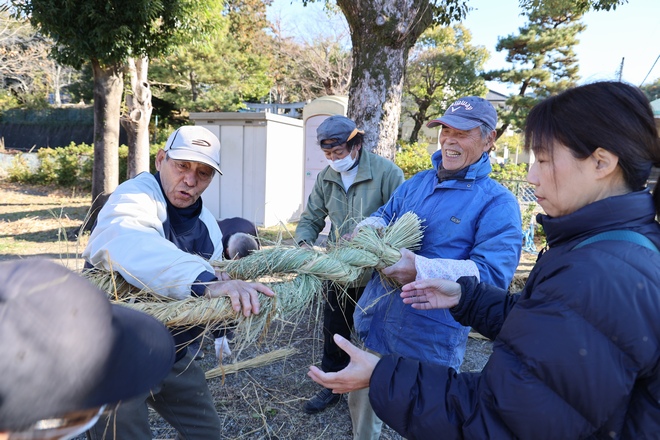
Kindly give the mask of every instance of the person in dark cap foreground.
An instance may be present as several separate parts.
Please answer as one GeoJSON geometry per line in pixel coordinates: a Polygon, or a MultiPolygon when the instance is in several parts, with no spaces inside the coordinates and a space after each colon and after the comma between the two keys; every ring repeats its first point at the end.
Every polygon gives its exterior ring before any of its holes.
{"type": "Polygon", "coordinates": [[[175,358],[174,341],[168,330],[159,322],[148,315],[117,305],[111,305],[105,294],[85,279],[56,263],[38,259],[0,262],[0,399],[0,439],[67,439],[82,433],[97,420],[105,407],[147,392],[161,381],[171,369],[175,358]]]}
{"type": "MultiPolygon", "coordinates": [[[[327,167],[319,173],[295,232],[296,243],[303,246],[313,246],[324,226],[327,217],[332,225],[328,240],[331,244],[353,229],[355,224],[371,214],[386,202],[394,191],[404,180],[403,172],[391,161],[362,149],[363,133],[350,118],[335,114],[324,120],[317,129],[317,139],[328,163],[327,167]]],[[[370,271],[353,285],[346,287],[346,295],[342,298],[336,286],[329,283],[325,286],[324,320],[323,327],[324,345],[321,365],[324,371],[339,371],[348,364],[349,358],[333,341],[332,335],[336,333],[349,337],[353,327],[353,310],[370,276],[370,271]]],[[[328,389],[323,389],[305,403],[303,410],[310,414],[317,413],[338,402],[341,396],[333,393],[328,389]]]]}
{"type": "MultiPolygon", "coordinates": [[[[432,155],[433,169],[419,172],[401,185],[387,203],[356,227],[383,227],[407,212],[414,212],[423,220],[424,234],[420,249],[414,253],[405,249],[401,250],[402,258],[395,264],[382,270],[383,275],[396,281],[401,285],[420,279],[439,278],[454,280],[462,276],[472,275],[501,288],[507,288],[518,265],[522,244],[521,218],[518,202],[511,192],[489,177],[491,169],[488,153],[495,139],[497,115],[492,105],[482,97],[468,96],[459,99],[450,105],[443,116],[428,123],[429,127],[442,126],[439,135],[441,150],[432,155]]],[[[404,306],[398,297],[399,290],[375,271],[355,309],[354,319],[357,336],[367,349],[380,355],[395,354],[436,365],[449,366],[457,370],[463,361],[469,328],[458,323],[446,312],[441,310],[419,311],[404,306]]],[[[371,440],[379,437],[382,424],[371,408],[367,389],[351,392],[348,399],[355,439],[371,440]]]]}

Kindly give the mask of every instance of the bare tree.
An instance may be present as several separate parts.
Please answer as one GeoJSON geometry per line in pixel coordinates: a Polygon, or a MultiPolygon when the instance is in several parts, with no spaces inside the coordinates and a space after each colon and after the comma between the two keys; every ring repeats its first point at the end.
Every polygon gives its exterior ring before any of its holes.
{"type": "Polygon", "coordinates": [[[53,42],[42,35],[25,20],[21,20],[11,17],[7,11],[0,11],[0,76],[0,87],[11,90],[20,102],[24,104],[30,104],[37,100],[45,104],[48,98],[48,93],[53,93],[55,105],[61,105],[61,89],[71,83],[75,70],[67,67],[63,67],[50,57],[50,52],[53,46],[53,42]]]}
{"type": "Polygon", "coordinates": [[[297,34],[305,36],[297,39],[287,36],[287,31],[282,28],[279,20],[275,20],[272,29],[274,35],[273,48],[276,59],[276,66],[279,70],[273,90],[274,99],[278,102],[287,102],[293,98],[297,100],[307,100],[326,95],[347,95],[351,77],[352,59],[348,29],[345,20],[338,20],[336,16],[320,14],[314,20],[316,24],[315,29],[298,30],[297,34]],[[319,29],[332,29],[332,32],[323,31],[319,29]]]}
{"type": "Polygon", "coordinates": [[[132,93],[125,95],[127,110],[119,120],[126,131],[128,139],[127,178],[131,178],[144,171],[149,171],[149,122],[152,114],[151,91],[147,77],[149,61],[147,57],[128,58],[127,67],[129,73],[132,93]]]}

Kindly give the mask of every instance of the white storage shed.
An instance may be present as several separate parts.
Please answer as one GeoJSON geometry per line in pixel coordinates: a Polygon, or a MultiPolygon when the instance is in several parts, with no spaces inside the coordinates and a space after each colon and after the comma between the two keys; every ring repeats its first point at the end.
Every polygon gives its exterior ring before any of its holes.
{"type": "Polygon", "coordinates": [[[204,203],[217,219],[233,217],[244,217],[259,226],[267,227],[276,225],[280,222],[290,222],[298,220],[303,208],[302,194],[303,156],[303,121],[294,118],[268,113],[241,113],[217,112],[215,113],[190,113],[190,119],[196,125],[204,126],[217,136],[221,143],[221,164],[222,176],[216,175],[203,196],[204,203]]]}
{"type": "Polygon", "coordinates": [[[335,115],[346,115],[348,103],[348,98],[345,96],[339,96],[331,95],[319,98],[312,101],[303,108],[304,138],[304,156],[305,160],[304,167],[304,197],[303,202],[305,206],[316,180],[317,175],[328,165],[324,155],[319,146],[316,135],[316,130],[321,123],[330,116],[335,115]]]}

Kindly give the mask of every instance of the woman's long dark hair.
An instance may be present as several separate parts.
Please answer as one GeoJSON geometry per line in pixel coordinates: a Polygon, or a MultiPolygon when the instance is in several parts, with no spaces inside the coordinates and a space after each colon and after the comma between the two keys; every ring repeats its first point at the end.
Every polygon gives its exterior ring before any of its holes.
{"type": "MultiPolygon", "coordinates": [[[[556,141],[570,149],[575,158],[586,159],[599,147],[616,155],[626,183],[633,192],[644,188],[653,166],[660,167],[660,141],[649,101],[639,88],[620,82],[597,82],[570,89],[537,104],[529,113],[525,129],[525,150],[548,153],[551,157],[556,141]]],[[[657,181],[652,193],[657,215],[660,215],[660,192],[657,181]]]]}

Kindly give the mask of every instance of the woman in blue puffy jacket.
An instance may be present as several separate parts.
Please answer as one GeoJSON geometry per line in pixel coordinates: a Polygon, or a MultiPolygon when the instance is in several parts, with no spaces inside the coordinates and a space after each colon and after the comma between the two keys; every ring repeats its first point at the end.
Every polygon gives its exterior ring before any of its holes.
{"type": "Polygon", "coordinates": [[[660,166],[660,142],[649,102],[638,88],[619,82],[600,82],[573,88],[538,104],[528,115],[525,144],[537,157],[527,176],[545,213],[537,217],[547,236],[548,248],[540,256],[521,294],[512,294],[464,276],[456,283],[440,279],[418,280],[403,287],[403,301],[417,309],[446,308],[459,323],[471,326],[494,341],[493,353],[481,373],[459,373],[448,367],[427,365],[395,356],[374,357],[338,337],[338,344],[351,355],[351,364],[339,373],[324,373],[312,366],[308,375],[338,393],[370,386],[370,401],[379,418],[408,439],[660,439],[660,226],[655,218],[660,212],[660,192],[656,183],[653,195],[645,186],[653,165],[660,166]]]}

